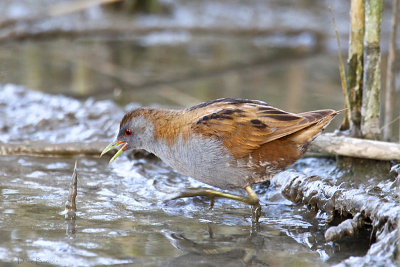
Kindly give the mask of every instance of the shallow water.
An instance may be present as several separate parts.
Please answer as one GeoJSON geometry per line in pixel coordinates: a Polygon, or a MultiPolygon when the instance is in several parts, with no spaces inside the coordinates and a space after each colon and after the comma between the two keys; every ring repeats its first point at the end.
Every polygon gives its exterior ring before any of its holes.
{"type": "MultiPolygon", "coordinates": [[[[180,175],[153,156],[141,153],[135,155],[123,156],[109,166],[107,158],[85,156],[67,157],[45,157],[14,155],[2,156],[0,163],[1,190],[0,247],[0,261],[15,263],[33,263],[64,265],[104,265],[132,263],[150,266],[168,264],[172,266],[191,264],[197,266],[207,263],[212,265],[229,264],[241,266],[249,263],[263,265],[308,265],[319,266],[336,263],[350,256],[363,255],[368,248],[368,234],[342,243],[325,242],[324,237],[326,214],[313,214],[304,206],[294,204],[283,198],[279,189],[266,185],[259,185],[254,188],[259,195],[263,209],[259,229],[251,226],[251,210],[247,205],[227,200],[217,199],[213,210],[209,210],[209,200],[200,198],[169,200],[173,195],[187,187],[204,186],[193,179],[180,175]],[[78,211],[76,221],[66,221],[62,215],[75,160],[78,160],[78,188],[77,203],[78,211]]],[[[123,109],[107,101],[82,102],[66,97],[33,92],[20,87],[9,85],[0,90],[0,108],[10,116],[2,117],[2,142],[22,143],[26,139],[35,140],[35,133],[45,140],[55,136],[58,142],[75,140],[81,133],[87,142],[111,139],[116,130],[109,126],[102,135],[92,129],[100,124],[116,126],[123,109]],[[90,112],[92,107],[109,112],[103,112],[101,120],[90,112]],[[73,116],[67,115],[72,110],[79,110],[78,115],[73,116]],[[59,119],[47,118],[42,114],[51,114],[59,119]],[[33,121],[29,117],[40,117],[33,121]],[[36,104],[43,108],[34,108],[36,104]],[[30,108],[22,107],[22,103],[30,108]]],[[[335,160],[308,158],[298,162],[294,167],[309,174],[318,174],[325,177],[335,177],[335,160]]]]}
{"type": "MultiPolygon", "coordinates": [[[[75,223],[67,222],[60,213],[66,197],[70,174],[75,159],[47,159],[25,156],[10,156],[2,160],[2,209],[1,227],[2,245],[1,260],[13,262],[38,260],[46,263],[66,265],[88,265],[144,262],[149,265],[174,262],[178,261],[195,264],[205,260],[214,261],[215,254],[224,261],[246,260],[251,262],[282,263],[293,261],[300,262],[321,262],[319,254],[325,251],[312,250],[300,243],[296,242],[296,238],[304,241],[316,238],[308,231],[319,229],[318,220],[306,221],[301,215],[301,211],[293,212],[292,205],[280,197],[264,210],[261,229],[256,233],[252,233],[250,226],[250,211],[248,207],[227,201],[217,201],[213,211],[208,211],[208,201],[199,199],[162,202],[178,189],[197,184],[169,170],[159,162],[146,162],[145,170],[139,160],[129,161],[125,158],[116,164],[119,170],[115,171],[115,165],[108,168],[106,160],[79,158],[78,217],[75,223]],[[272,254],[291,250],[271,259],[272,254]],[[18,169],[18,173],[13,173],[11,169],[18,169]]],[[[319,231],[319,240],[324,232],[319,231]]]]}
{"type": "MultiPolygon", "coordinates": [[[[215,257],[225,263],[234,262],[288,265],[294,264],[323,265],[324,261],[334,262],[349,255],[347,251],[342,251],[331,243],[325,243],[323,235],[325,227],[323,214],[313,217],[306,208],[291,203],[283,198],[277,189],[258,186],[256,192],[260,195],[263,209],[259,230],[251,229],[250,208],[244,205],[218,199],[213,210],[209,211],[209,202],[205,199],[186,199],[164,202],[172,193],[189,186],[198,186],[197,182],[179,175],[155,159],[136,159],[130,162],[126,157],[108,168],[106,159],[88,158],[77,158],[79,176],[77,201],[78,209],[76,222],[66,221],[60,213],[66,199],[71,172],[75,159],[53,158],[42,158],[26,156],[8,156],[2,158],[1,165],[3,180],[1,186],[2,193],[1,244],[1,259],[6,262],[35,261],[60,265],[86,265],[131,263],[160,264],[191,263],[195,265],[206,262],[214,263],[215,257]]],[[[353,243],[351,255],[364,254],[366,248],[353,243]]]]}

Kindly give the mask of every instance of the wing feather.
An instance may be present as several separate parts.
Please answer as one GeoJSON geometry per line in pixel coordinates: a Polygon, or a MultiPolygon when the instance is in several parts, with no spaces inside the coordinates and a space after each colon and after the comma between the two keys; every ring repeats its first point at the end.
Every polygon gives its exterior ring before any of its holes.
{"type": "Polygon", "coordinates": [[[248,100],[222,99],[204,104],[199,108],[192,108],[187,110],[187,115],[194,119],[191,129],[196,133],[216,138],[222,141],[225,146],[230,150],[235,158],[241,158],[249,155],[253,150],[257,149],[264,144],[297,132],[318,122],[336,111],[330,110],[325,110],[309,112],[298,114],[290,113],[273,107],[264,102],[248,100]]]}

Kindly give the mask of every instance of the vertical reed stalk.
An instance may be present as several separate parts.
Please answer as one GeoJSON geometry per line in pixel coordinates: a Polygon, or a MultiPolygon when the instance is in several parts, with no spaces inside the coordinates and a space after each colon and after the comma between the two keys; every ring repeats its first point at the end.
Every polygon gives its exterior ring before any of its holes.
{"type": "Polygon", "coordinates": [[[388,57],[386,81],[385,104],[385,111],[383,139],[389,141],[391,137],[392,129],[391,124],[392,126],[393,114],[393,101],[395,84],[394,73],[394,65],[395,59],[397,27],[399,3],[399,0],[393,0],[392,29],[392,33],[391,40],[388,53],[388,57]]]}
{"type": "Polygon", "coordinates": [[[350,118],[349,120],[350,115],[349,106],[350,106],[349,101],[348,91],[346,81],[346,76],[345,69],[343,61],[340,39],[336,22],[334,14],[330,6],[328,8],[332,18],[332,20],[335,30],[336,39],[338,47],[339,70],[341,80],[341,84],[342,90],[345,100],[345,109],[346,109],[344,117],[341,125],[340,130],[348,130],[350,127],[350,118]]]}
{"type": "Polygon", "coordinates": [[[364,82],[362,105],[362,116],[361,129],[364,137],[370,139],[380,139],[380,129],[379,125],[380,107],[381,72],[380,40],[381,25],[384,0],[366,0],[365,11],[365,53],[364,82]]]}
{"type": "Polygon", "coordinates": [[[357,137],[361,137],[361,111],[362,103],[363,85],[364,41],[365,15],[365,4],[364,0],[351,0],[350,17],[350,40],[348,60],[347,94],[348,96],[349,114],[351,135],[357,137]]]}

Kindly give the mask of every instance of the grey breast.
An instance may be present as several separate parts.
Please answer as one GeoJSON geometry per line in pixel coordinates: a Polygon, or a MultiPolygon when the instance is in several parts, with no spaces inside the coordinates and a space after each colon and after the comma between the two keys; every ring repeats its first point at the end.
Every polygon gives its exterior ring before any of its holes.
{"type": "Polygon", "coordinates": [[[154,148],[154,153],[165,162],[181,173],[207,184],[224,189],[242,188],[247,185],[246,179],[249,175],[248,171],[244,168],[238,167],[236,161],[233,157],[220,141],[213,139],[204,137],[197,135],[185,140],[181,137],[171,146],[164,141],[158,142],[154,148]]]}

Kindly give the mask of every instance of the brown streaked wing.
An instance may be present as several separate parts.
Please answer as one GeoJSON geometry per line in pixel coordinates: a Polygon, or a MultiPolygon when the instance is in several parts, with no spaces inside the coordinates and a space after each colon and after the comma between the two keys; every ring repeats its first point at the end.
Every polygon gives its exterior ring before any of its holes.
{"type": "Polygon", "coordinates": [[[299,131],[319,121],[325,116],[335,111],[332,111],[321,114],[317,111],[313,113],[311,112],[300,114],[295,114],[274,108],[264,103],[246,102],[232,103],[216,102],[200,108],[189,110],[187,115],[192,116],[196,119],[191,126],[194,132],[207,136],[213,136],[222,141],[225,146],[229,149],[236,158],[241,158],[246,156],[252,151],[264,144],[299,131]]]}

